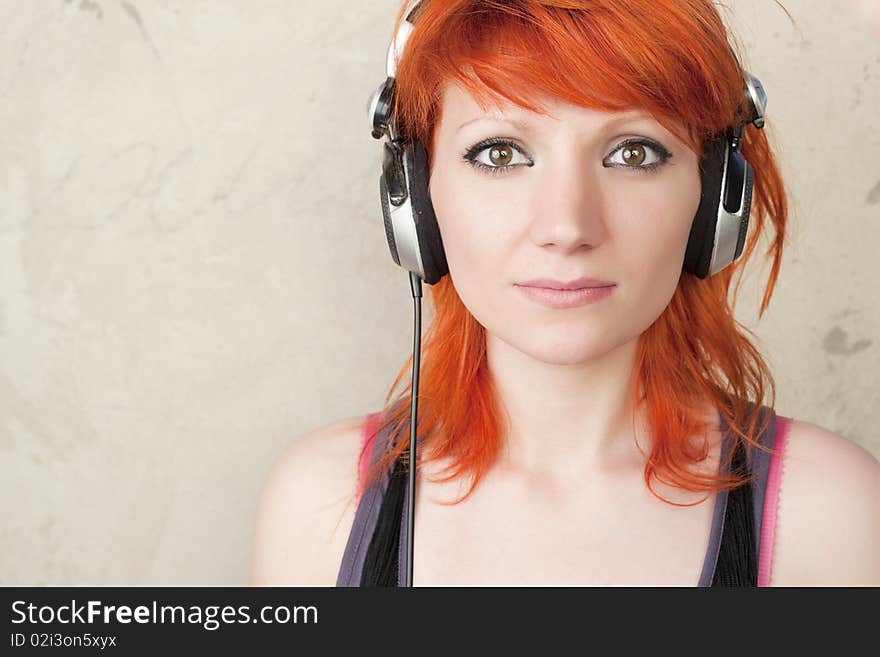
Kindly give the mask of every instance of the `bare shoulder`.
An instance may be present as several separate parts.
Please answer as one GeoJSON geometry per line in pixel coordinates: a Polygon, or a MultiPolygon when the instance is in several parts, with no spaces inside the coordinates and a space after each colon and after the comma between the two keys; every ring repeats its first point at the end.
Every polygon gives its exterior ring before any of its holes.
{"type": "Polygon", "coordinates": [[[804,421],[792,420],[784,453],[779,493],[775,543],[771,574],[771,586],[880,586],[880,462],[868,451],[853,441],[820,426],[804,421]]]}
{"type": "Polygon", "coordinates": [[[294,439],[284,450],[271,468],[263,484],[259,498],[252,546],[251,583],[257,585],[333,586],[354,516],[354,505],[357,482],[357,464],[362,444],[364,416],[354,416],[315,428],[294,439]]]}

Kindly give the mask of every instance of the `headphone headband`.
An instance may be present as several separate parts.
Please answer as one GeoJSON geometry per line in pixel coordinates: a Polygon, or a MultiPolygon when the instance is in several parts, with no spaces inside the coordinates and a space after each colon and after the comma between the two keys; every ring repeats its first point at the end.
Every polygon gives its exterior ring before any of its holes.
{"type": "MultiPolygon", "coordinates": [[[[409,0],[406,7],[405,17],[398,26],[388,48],[386,58],[386,79],[368,100],[368,115],[372,136],[378,140],[388,131],[395,133],[391,115],[397,67],[403,54],[406,44],[415,28],[413,21],[418,15],[425,0],[409,0]]],[[[729,42],[728,47],[744,78],[744,89],[749,105],[748,115],[741,123],[731,127],[737,145],[741,140],[744,127],[750,123],[759,129],[763,129],[767,100],[766,93],[759,79],[744,69],[729,42]]],[[[395,139],[397,134],[392,134],[390,139],[395,139]]]]}

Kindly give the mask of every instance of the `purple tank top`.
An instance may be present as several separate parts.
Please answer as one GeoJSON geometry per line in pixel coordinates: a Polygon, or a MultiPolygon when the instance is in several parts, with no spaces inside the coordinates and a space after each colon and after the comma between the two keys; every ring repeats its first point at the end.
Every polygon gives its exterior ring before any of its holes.
{"type": "MultiPolygon", "coordinates": [[[[356,587],[360,585],[364,562],[388,484],[387,472],[384,477],[367,488],[360,498],[341,564],[336,583],[336,587],[356,587]]],[[[761,555],[761,531],[766,488],[772,455],[761,450],[749,449],[746,453],[750,469],[756,475],[752,485],[753,516],[755,529],[754,536],[756,554],[761,555]]],[[[728,491],[724,490],[714,494],[714,507],[708,546],[697,587],[709,587],[713,580],[724,528],[728,497],[728,491]]],[[[408,514],[407,504],[403,503],[398,550],[398,586],[403,586],[406,572],[406,537],[408,514]]],[[[758,442],[768,448],[773,449],[776,431],[777,417],[773,409],[762,405],[761,412],[770,413],[770,421],[765,431],[757,436],[758,442]]],[[[380,458],[387,439],[387,428],[379,432],[373,443],[370,464],[376,462],[380,458]]],[[[722,455],[729,449],[731,437],[724,416],[720,414],[722,434],[722,455]]],[[[723,464],[724,472],[729,473],[729,466],[723,464]]],[[[408,480],[403,493],[408,494],[408,480]]]]}

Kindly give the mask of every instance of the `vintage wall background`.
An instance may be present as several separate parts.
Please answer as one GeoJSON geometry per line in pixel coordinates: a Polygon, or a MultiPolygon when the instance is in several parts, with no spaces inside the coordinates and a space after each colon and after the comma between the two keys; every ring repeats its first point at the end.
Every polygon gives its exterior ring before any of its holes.
{"type": "MultiPolygon", "coordinates": [[[[0,584],[246,584],[256,495],[271,462],[291,439],[320,424],[377,409],[412,344],[410,283],[389,257],[377,201],[379,151],[365,127],[365,100],[381,79],[396,0],[0,0],[0,533],[0,584]]],[[[793,235],[773,304],[760,323],[755,314],[766,266],[746,278],[737,317],[757,334],[779,382],[777,411],[835,430],[880,456],[880,311],[877,304],[880,269],[880,30],[867,21],[875,3],[782,0],[799,24],[798,32],[772,0],[730,0],[731,21],[748,48],[747,65],[767,87],[769,123],[791,188],[793,235]]]]}

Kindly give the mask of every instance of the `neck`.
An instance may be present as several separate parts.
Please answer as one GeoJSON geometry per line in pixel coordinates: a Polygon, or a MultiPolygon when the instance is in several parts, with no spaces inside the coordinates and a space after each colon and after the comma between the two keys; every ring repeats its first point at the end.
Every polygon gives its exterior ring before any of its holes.
{"type": "Polygon", "coordinates": [[[636,338],[594,359],[574,364],[553,362],[527,354],[492,336],[487,334],[487,358],[499,405],[506,423],[502,425],[504,447],[499,465],[531,476],[576,481],[591,473],[607,472],[644,459],[638,448],[647,449],[644,440],[646,423],[642,410],[636,408],[632,394],[631,381],[637,345],[636,338]]]}

